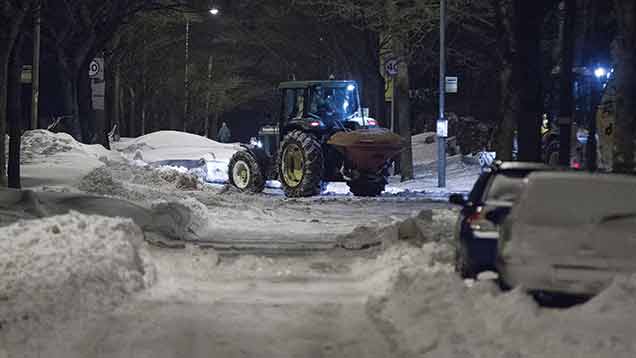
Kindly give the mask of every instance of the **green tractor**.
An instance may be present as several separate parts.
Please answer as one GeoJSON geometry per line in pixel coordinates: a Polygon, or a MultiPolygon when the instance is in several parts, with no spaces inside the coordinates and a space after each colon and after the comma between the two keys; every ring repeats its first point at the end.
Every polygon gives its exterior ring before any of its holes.
{"type": "Polygon", "coordinates": [[[378,128],[376,120],[366,117],[361,106],[358,86],[355,81],[293,81],[280,84],[281,108],[277,123],[260,129],[258,139],[247,145],[242,145],[243,150],[236,153],[230,161],[228,171],[230,183],[241,191],[255,193],[263,191],[267,180],[279,180],[287,197],[307,197],[320,194],[323,182],[346,181],[355,196],[376,196],[382,193],[387,183],[390,160],[402,151],[402,141],[399,136],[385,129],[378,128]]]}

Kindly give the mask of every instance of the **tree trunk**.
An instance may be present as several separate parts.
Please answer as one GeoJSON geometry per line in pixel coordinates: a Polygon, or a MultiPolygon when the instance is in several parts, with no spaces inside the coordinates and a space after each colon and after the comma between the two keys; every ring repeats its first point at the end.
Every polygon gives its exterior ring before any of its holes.
{"type": "Polygon", "coordinates": [[[636,3],[632,1],[615,0],[616,12],[618,20],[618,32],[613,48],[613,54],[616,65],[616,113],[614,138],[613,171],[619,173],[634,173],[634,143],[636,120],[636,3]]]}
{"type": "Polygon", "coordinates": [[[6,136],[7,114],[7,94],[8,88],[7,84],[9,65],[9,55],[11,51],[8,44],[3,42],[0,48],[0,187],[4,187],[7,185],[6,156],[6,136]]]}
{"type": "Polygon", "coordinates": [[[212,119],[210,125],[210,139],[215,140],[217,139],[218,131],[219,114],[215,111],[212,115],[212,119]]]}
{"type": "Polygon", "coordinates": [[[516,59],[513,68],[513,75],[516,80],[516,86],[519,90],[519,102],[520,106],[518,127],[519,161],[541,162],[541,137],[540,133],[542,105],[541,75],[542,71],[540,45],[544,8],[542,2],[522,0],[514,0],[516,59]]]}
{"type": "Polygon", "coordinates": [[[78,97],[79,119],[83,138],[86,143],[91,144],[95,143],[97,139],[95,133],[96,121],[92,107],[92,92],[91,79],[89,78],[88,71],[89,64],[88,64],[78,71],[78,97]]]}
{"type": "MultiPolygon", "coordinates": [[[[397,110],[398,133],[402,137],[405,148],[401,154],[399,164],[402,181],[410,180],[414,178],[412,153],[411,124],[411,110],[409,94],[410,84],[409,70],[405,40],[397,28],[391,28],[391,33],[393,37],[392,50],[393,54],[398,57],[401,61],[398,73],[395,79],[395,98],[397,110]]],[[[397,23],[400,15],[396,4],[391,0],[385,1],[386,10],[386,14],[390,22],[397,23]]]]}
{"type": "Polygon", "coordinates": [[[135,126],[137,111],[137,100],[136,93],[133,87],[129,87],[130,102],[129,117],[128,133],[130,137],[135,137],[136,135],[136,126],[135,126]]]}
{"type": "Polygon", "coordinates": [[[519,111],[519,101],[517,84],[514,80],[513,71],[515,43],[514,28],[514,8],[511,0],[492,0],[491,4],[495,12],[496,26],[498,35],[497,42],[497,55],[501,70],[499,74],[499,121],[496,133],[496,146],[497,158],[504,161],[511,161],[513,157],[514,136],[517,125],[517,115],[519,111]]]}
{"type": "Polygon", "coordinates": [[[9,134],[10,138],[9,147],[8,176],[8,187],[16,189],[20,189],[20,144],[21,136],[22,108],[21,97],[22,93],[21,82],[22,60],[20,54],[23,41],[19,34],[17,41],[16,39],[9,64],[8,85],[8,106],[7,106],[9,134]]]}
{"type": "Polygon", "coordinates": [[[575,24],[577,8],[576,0],[564,0],[565,8],[563,14],[563,28],[561,36],[561,62],[559,106],[559,124],[560,128],[559,135],[559,164],[565,167],[569,167],[571,158],[573,111],[574,113],[574,76],[573,72],[575,37],[575,24]]]}

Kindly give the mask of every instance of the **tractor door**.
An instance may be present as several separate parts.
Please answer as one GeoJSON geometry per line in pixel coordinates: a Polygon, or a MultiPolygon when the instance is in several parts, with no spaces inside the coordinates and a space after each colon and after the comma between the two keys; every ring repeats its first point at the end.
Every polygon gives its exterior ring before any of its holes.
{"type": "Polygon", "coordinates": [[[284,89],[282,95],[282,106],[280,122],[280,134],[281,140],[286,133],[285,129],[290,122],[302,120],[307,114],[307,105],[306,101],[307,90],[303,88],[299,88],[295,89],[284,89]]]}

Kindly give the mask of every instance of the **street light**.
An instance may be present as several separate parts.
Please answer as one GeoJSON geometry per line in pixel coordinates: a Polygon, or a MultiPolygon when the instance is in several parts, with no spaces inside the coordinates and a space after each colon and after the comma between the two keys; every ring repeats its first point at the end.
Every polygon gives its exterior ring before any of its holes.
{"type": "MultiPolygon", "coordinates": [[[[185,86],[185,91],[183,131],[187,133],[187,123],[189,118],[190,106],[190,53],[191,21],[189,15],[186,19],[185,49],[185,74],[184,78],[185,86]]],[[[211,15],[216,16],[220,14],[220,10],[215,7],[211,7],[208,11],[211,15]]]]}
{"type": "Polygon", "coordinates": [[[608,73],[606,69],[602,67],[597,67],[594,72],[595,76],[599,79],[601,79],[607,76],[607,72],[608,73]]]}

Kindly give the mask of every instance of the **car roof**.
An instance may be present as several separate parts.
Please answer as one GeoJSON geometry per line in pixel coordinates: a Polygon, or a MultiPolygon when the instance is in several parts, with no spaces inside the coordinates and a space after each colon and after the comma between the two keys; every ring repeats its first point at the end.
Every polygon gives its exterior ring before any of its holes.
{"type": "Polygon", "coordinates": [[[515,162],[512,161],[508,162],[502,162],[495,165],[497,171],[513,171],[517,170],[521,171],[532,170],[554,170],[555,168],[550,166],[543,163],[533,162],[515,162]]]}
{"type": "Polygon", "coordinates": [[[279,85],[279,89],[290,89],[307,88],[315,86],[336,87],[345,87],[351,84],[355,84],[355,81],[349,80],[321,80],[323,81],[317,80],[313,80],[311,81],[293,81],[283,82],[279,85]]]}

